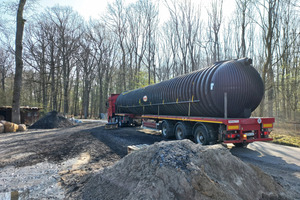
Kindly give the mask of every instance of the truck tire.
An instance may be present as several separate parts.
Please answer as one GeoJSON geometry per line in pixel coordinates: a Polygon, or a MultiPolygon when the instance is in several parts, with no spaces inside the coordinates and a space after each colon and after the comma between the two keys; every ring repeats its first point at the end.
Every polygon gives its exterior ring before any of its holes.
{"type": "Polygon", "coordinates": [[[190,134],[191,136],[191,130],[192,130],[191,126],[187,123],[182,122],[178,122],[176,125],[175,130],[175,136],[177,140],[181,140],[186,139],[190,134]]]}
{"type": "Polygon", "coordinates": [[[118,127],[122,127],[123,125],[123,123],[122,123],[120,118],[116,118],[116,122],[118,125],[118,127]]]}
{"type": "Polygon", "coordinates": [[[119,128],[120,127],[124,126],[123,125],[123,124],[120,120],[118,123],[119,128]]]}
{"type": "Polygon", "coordinates": [[[174,137],[174,125],[171,121],[165,120],[162,123],[162,136],[167,139],[174,137]]]}
{"type": "Polygon", "coordinates": [[[211,124],[205,124],[205,128],[203,129],[206,129],[209,137],[209,142],[210,146],[211,144],[215,144],[217,143],[218,135],[217,128],[215,127],[211,124]]]}
{"type": "Polygon", "coordinates": [[[203,126],[199,126],[195,129],[194,134],[194,139],[195,143],[203,145],[208,145],[210,141],[209,133],[207,131],[203,126]]]}

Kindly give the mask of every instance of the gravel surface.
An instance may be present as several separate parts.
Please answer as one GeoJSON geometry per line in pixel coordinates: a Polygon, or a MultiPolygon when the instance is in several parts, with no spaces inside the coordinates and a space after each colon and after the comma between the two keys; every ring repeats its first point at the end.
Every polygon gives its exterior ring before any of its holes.
{"type": "Polygon", "coordinates": [[[72,127],[51,129],[32,129],[25,132],[7,133],[0,134],[0,199],[10,199],[11,192],[17,192],[26,199],[30,198],[37,199],[49,198],[54,199],[71,198],[77,195],[80,190],[82,185],[90,178],[92,174],[104,168],[113,164],[121,158],[127,155],[127,146],[131,145],[144,143],[151,144],[162,140],[158,132],[131,127],[113,130],[105,130],[104,127],[105,122],[99,120],[94,122],[90,121],[72,127]]]}
{"type": "Polygon", "coordinates": [[[25,132],[9,133],[0,134],[0,199],[11,199],[8,197],[12,192],[16,191],[26,199],[30,198],[37,199],[61,199],[66,197],[76,191],[83,182],[88,179],[89,175],[111,165],[121,158],[115,153],[105,144],[99,140],[95,139],[91,134],[92,129],[99,129],[104,130],[103,123],[85,123],[80,125],[69,128],[54,129],[48,130],[29,130],[25,132]]]}
{"type": "MultiPolygon", "coordinates": [[[[64,198],[64,193],[62,189],[58,183],[60,179],[59,172],[63,170],[71,169],[72,162],[68,161],[61,164],[55,164],[46,162],[42,162],[35,165],[17,168],[10,166],[1,169],[0,174],[0,190],[3,195],[12,191],[18,191],[19,194],[22,194],[24,199],[31,199],[29,198],[42,199],[48,198],[53,199],[60,199],[64,198]]],[[[3,196],[0,195],[1,200],[3,196]]]]}

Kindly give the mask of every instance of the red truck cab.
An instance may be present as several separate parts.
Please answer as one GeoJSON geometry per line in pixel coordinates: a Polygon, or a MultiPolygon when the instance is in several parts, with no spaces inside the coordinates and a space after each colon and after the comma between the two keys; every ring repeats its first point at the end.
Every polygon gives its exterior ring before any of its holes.
{"type": "Polygon", "coordinates": [[[112,121],[115,116],[116,110],[115,103],[119,94],[111,94],[109,98],[108,99],[107,104],[106,102],[107,112],[108,118],[108,122],[114,122],[112,121]]]}

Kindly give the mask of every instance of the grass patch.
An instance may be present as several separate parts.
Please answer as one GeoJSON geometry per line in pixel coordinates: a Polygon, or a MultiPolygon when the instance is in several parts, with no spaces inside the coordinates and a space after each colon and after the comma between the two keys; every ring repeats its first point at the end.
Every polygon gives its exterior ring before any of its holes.
{"type": "Polygon", "coordinates": [[[296,147],[300,147],[300,132],[297,130],[284,127],[284,124],[279,124],[279,127],[275,127],[271,133],[271,137],[273,138],[273,143],[281,144],[296,147]]]}

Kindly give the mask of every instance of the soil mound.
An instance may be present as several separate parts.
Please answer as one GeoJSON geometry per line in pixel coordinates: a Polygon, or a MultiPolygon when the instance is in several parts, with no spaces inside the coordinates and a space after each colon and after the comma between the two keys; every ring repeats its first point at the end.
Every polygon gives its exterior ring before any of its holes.
{"type": "Polygon", "coordinates": [[[188,140],[155,143],[155,144],[142,149],[128,155],[112,166],[104,169],[89,179],[82,189],[80,199],[184,199],[269,199],[289,199],[282,187],[273,180],[273,178],[263,172],[259,168],[246,164],[234,156],[225,148],[221,145],[205,146],[198,145],[188,140]]]}
{"type": "Polygon", "coordinates": [[[47,129],[58,128],[69,127],[73,125],[73,123],[64,117],[59,113],[57,111],[53,111],[46,114],[46,115],[37,121],[32,125],[28,128],[31,129],[47,129]]]}

